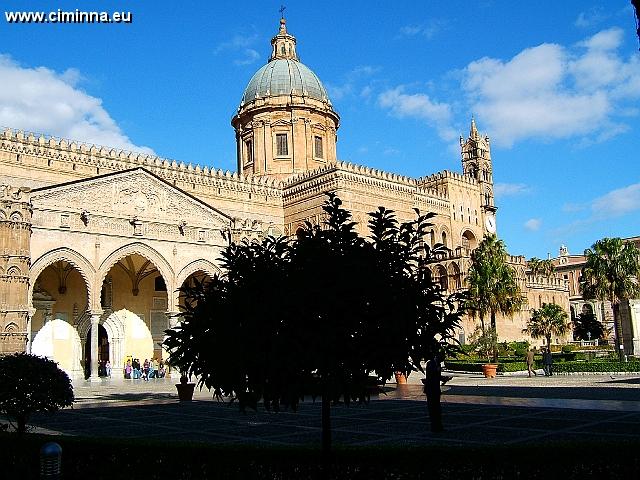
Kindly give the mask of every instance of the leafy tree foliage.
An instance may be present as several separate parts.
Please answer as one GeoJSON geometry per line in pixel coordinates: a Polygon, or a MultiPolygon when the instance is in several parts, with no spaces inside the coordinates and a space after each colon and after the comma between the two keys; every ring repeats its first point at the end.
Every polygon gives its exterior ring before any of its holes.
{"type": "Polygon", "coordinates": [[[543,303],[541,308],[533,310],[531,318],[527,323],[527,328],[522,332],[530,334],[534,338],[546,338],[546,345],[551,345],[552,334],[558,336],[563,335],[569,331],[570,324],[567,320],[569,315],[559,305],[552,303],[543,303]]]}
{"type": "Polygon", "coordinates": [[[358,235],[350,213],[342,207],[340,199],[332,193],[324,207],[327,221],[321,226],[307,223],[295,242],[267,237],[262,243],[231,244],[223,254],[224,274],[184,290],[185,308],[180,326],[167,332],[165,346],[170,353],[170,363],[198,377],[199,384],[213,390],[215,395],[229,395],[238,400],[241,408],[255,408],[261,398],[266,409],[278,409],[282,405],[295,409],[304,394],[322,395],[323,447],[327,452],[330,445],[330,405],[332,401],[367,401],[373,373],[379,381],[388,381],[396,371],[422,370],[421,362],[436,355],[439,351],[454,349],[451,340],[462,313],[456,308],[460,296],[447,296],[433,283],[425,265],[442,246],[429,247],[422,241],[431,215],[418,215],[414,221],[400,224],[392,211],[381,208],[370,214],[369,227],[372,236],[367,240],[358,235]]]}
{"type": "Polygon", "coordinates": [[[621,302],[640,295],[640,251],[632,242],[625,242],[619,238],[604,238],[599,240],[590,248],[585,250],[586,262],[582,270],[580,288],[584,298],[611,302],[614,318],[616,348],[621,344],[621,329],[620,306],[621,302]]]}
{"type": "Polygon", "coordinates": [[[15,420],[17,433],[21,434],[26,431],[26,423],[31,414],[42,411],[53,412],[73,404],[74,398],[73,390],[70,379],[65,372],[60,369],[54,361],[26,353],[20,353],[0,357],[0,412],[15,420]]]}
{"type": "Polygon", "coordinates": [[[554,271],[554,266],[552,261],[547,259],[543,260],[536,257],[533,257],[527,261],[527,266],[529,270],[532,275],[536,275],[551,276],[554,271]]]}
{"type": "Polygon", "coordinates": [[[584,312],[572,320],[573,328],[574,338],[578,340],[592,340],[604,338],[606,331],[604,325],[596,318],[595,314],[588,312],[584,312]]]}
{"type": "MultiPolygon", "coordinates": [[[[512,315],[518,311],[525,301],[517,282],[515,269],[508,265],[506,248],[503,242],[494,235],[487,235],[471,255],[471,265],[467,278],[469,289],[466,307],[473,316],[479,316],[481,329],[486,330],[484,320],[488,314],[490,318],[490,328],[496,331],[496,317],[497,313],[512,315]]],[[[493,361],[497,361],[497,350],[494,344],[493,353],[493,361]]]]}
{"type": "Polygon", "coordinates": [[[474,331],[470,338],[470,343],[472,347],[480,356],[490,360],[494,352],[498,339],[496,330],[492,328],[487,328],[483,330],[481,326],[478,325],[474,331]]]}

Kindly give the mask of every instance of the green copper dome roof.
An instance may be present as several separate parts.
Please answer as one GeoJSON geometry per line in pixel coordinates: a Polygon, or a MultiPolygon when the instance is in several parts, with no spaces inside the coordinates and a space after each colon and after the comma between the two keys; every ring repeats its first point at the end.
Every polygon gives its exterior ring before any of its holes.
{"type": "Polygon", "coordinates": [[[309,97],[321,101],[329,102],[329,98],[325,89],[318,77],[306,66],[298,61],[291,59],[272,59],[255,73],[245,90],[242,99],[242,104],[248,103],[258,98],[295,94],[309,97]]]}

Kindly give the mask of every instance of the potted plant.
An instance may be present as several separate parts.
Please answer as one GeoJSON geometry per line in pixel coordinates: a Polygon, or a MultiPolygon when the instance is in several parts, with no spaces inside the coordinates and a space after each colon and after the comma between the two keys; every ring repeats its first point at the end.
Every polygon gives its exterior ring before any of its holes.
{"type": "Polygon", "coordinates": [[[477,327],[472,337],[472,341],[471,343],[478,352],[481,357],[487,359],[487,363],[482,365],[482,369],[483,373],[486,378],[495,378],[498,366],[498,364],[491,361],[492,358],[497,348],[497,334],[494,328],[489,328],[483,331],[480,327],[477,327]]]}
{"type": "Polygon", "coordinates": [[[180,383],[176,384],[178,395],[180,401],[192,401],[195,385],[195,383],[189,381],[186,371],[181,371],[180,383]]]}
{"type": "Polygon", "coordinates": [[[400,371],[396,371],[395,374],[396,384],[398,385],[402,385],[407,383],[407,378],[404,372],[400,371]]]}

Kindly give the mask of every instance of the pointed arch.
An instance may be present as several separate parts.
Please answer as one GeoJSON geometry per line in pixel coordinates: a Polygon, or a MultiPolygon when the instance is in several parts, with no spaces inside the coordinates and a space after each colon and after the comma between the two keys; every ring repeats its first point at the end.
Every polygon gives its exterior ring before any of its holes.
{"type": "Polygon", "coordinates": [[[180,270],[176,277],[176,286],[179,288],[190,275],[199,271],[201,271],[208,275],[209,277],[213,278],[215,274],[222,274],[221,270],[215,265],[207,260],[203,259],[199,259],[194,261],[193,261],[184,267],[180,270]]]}
{"type": "Polygon", "coordinates": [[[42,272],[49,266],[58,261],[65,261],[74,266],[84,280],[87,291],[87,304],[92,306],[93,296],[93,291],[96,272],[93,266],[83,255],[72,249],[65,247],[61,247],[50,251],[42,255],[33,263],[30,270],[29,301],[29,305],[32,306],[33,290],[35,283],[42,272]]]}
{"type": "MultiPolygon", "coordinates": [[[[94,298],[100,299],[100,292],[98,289],[102,287],[102,283],[113,266],[120,260],[130,255],[137,254],[151,261],[158,270],[165,281],[168,291],[175,291],[175,276],[172,268],[166,259],[155,249],[145,244],[139,242],[135,242],[121,247],[114,251],[103,261],[98,270],[96,281],[94,287],[97,291],[94,294],[94,298]]],[[[99,310],[101,305],[96,305],[95,308],[99,310]]]]}

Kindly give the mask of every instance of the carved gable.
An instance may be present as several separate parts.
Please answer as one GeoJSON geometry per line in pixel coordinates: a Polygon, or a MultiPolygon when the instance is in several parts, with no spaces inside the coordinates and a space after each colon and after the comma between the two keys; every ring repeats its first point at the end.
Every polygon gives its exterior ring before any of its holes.
{"type": "Polygon", "coordinates": [[[157,177],[143,168],[134,169],[64,184],[32,190],[31,199],[34,210],[50,210],[74,212],[85,212],[90,216],[97,215],[115,218],[136,218],[140,220],[176,224],[184,222],[190,225],[200,225],[216,229],[228,228],[231,220],[228,216],[157,177]]]}

